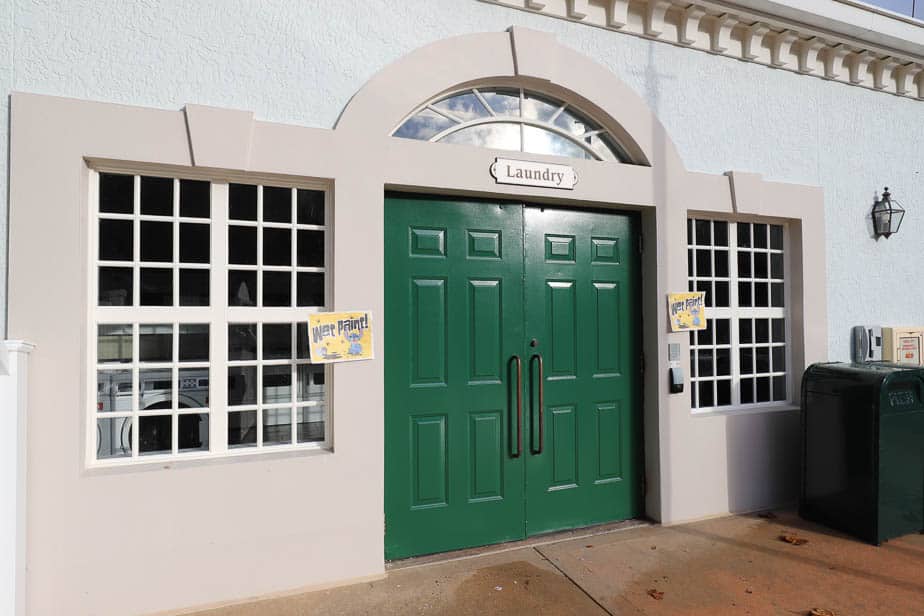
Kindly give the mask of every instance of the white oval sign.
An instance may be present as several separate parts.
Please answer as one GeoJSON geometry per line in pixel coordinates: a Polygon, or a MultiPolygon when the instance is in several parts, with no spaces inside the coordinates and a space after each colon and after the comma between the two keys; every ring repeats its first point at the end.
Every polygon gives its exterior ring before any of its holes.
{"type": "Polygon", "coordinates": [[[572,190],[577,182],[577,176],[575,171],[571,166],[509,159],[497,157],[489,170],[497,183],[572,190]]]}

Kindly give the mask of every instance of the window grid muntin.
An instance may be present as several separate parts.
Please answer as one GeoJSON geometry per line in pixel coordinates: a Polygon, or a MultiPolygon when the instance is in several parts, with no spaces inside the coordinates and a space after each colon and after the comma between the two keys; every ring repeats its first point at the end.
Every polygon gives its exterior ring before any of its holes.
{"type": "MultiPolygon", "coordinates": [[[[716,218],[688,218],[687,226],[688,290],[695,291],[700,281],[712,282],[726,280],[725,276],[716,278],[714,269],[711,276],[697,277],[697,250],[708,249],[713,268],[715,249],[724,250],[726,246],[715,246],[715,223],[727,223],[727,238],[729,303],[727,307],[708,307],[708,326],[711,330],[712,344],[699,344],[699,332],[690,332],[690,354],[691,370],[690,383],[691,409],[693,413],[747,409],[760,409],[790,406],[793,394],[791,335],[791,321],[789,313],[790,294],[788,273],[790,272],[788,234],[786,226],[781,223],[756,220],[728,220],[716,218]],[[756,224],[768,225],[768,250],[759,250],[783,255],[783,307],[738,307],[738,276],[737,257],[738,249],[738,224],[752,226],[756,224]],[[744,319],[757,319],[768,318],[771,341],[767,348],[784,348],[785,372],[756,373],[756,357],[752,359],[755,367],[755,374],[741,375],[740,348],[766,346],[755,342],[741,344],[740,339],[740,321],[744,319]],[[731,405],[715,405],[718,392],[717,381],[729,379],[716,377],[715,331],[714,322],[726,318],[729,322],[729,345],[721,345],[717,348],[731,347],[731,405]],[[753,393],[756,400],[757,377],[785,376],[785,400],[773,400],[773,385],[770,381],[770,402],[741,403],[742,378],[753,379],[753,393]],[[699,372],[697,363],[700,350],[712,352],[712,376],[703,377],[699,372]],[[712,383],[712,406],[700,406],[698,389],[700,383],[712,383]],[[769,225],[776,225],[782,229],[782,249],[770,249],[769,225]],[[784,342],[772,343],[772,319],[784,319],[784,342]],[[697,222],[709,223],[708,244],[700,244],[697,238],[697,222]]],[[[753,229],[751,229],[751,247],[743,250],[753,251],[753,229]]],[[[712,303],[707,295],[707,306],[712,303]]],[[[768,278],[770,273],[768,256],[768,278]]],[[[753,257],[751,263],[753,275],[753,257]]]]}
{"type": "MultiPolygon", "coordinates": [[[[255,321],[264,322],[305,322],[307,313],[324,311],[331,301],[332,282],[329,275],[323,275],[324,307],[229,307],[227,288],[227,240],[229,197],[228,187],[232,183],[263,184],[244,174],[207,174],[178,170],[165,171],[161,169],[139,172],[135,166],[104,163],[90,169],[89,200],[92,215],[87,217],[87,262],[90,273],[89,308],[87,320],[89,367],[86,373],[86,403],[91,411],[86,426],[86,464],[91,467],[132,465],[177,460],[241,456],[270,451],[323,451],[333,449],[333,431],[331,411],[333,406],[332,371],[330,366],[324,366],[324,442],[307,442],[264,449],[248,448],[229,450],[226,446],[227,428],[226,379],[227,363],[224,359],[227,349],[226,330],[229,322],[255,321]],[[142,324],[161,324],[170,322],[185,324],[206,324],[210,325],[209,364],[210,411],[209,416],[209,451],[203,451],[96,459],[97,347],[96,333],[98,325],[131,323],[136,331],[142,324]],[[133,264],[139,263],[140,247],[139,219],[140,203],[140,179],[141,175],[203,181],[210,184],[210,218],[182,217],[178,219],[209,223],[209,268],[210,272],[209,306],[184,306],[98,305],[99,289],[99,218],[133,218],[133,264]],[[132,214],[100,213],[99,177],[104,173],[133,176],[132,214]]],[[[327,182],[306,180],[295,183],[268,179],[264,183],[321,193],[319,204],[325,225],[298,225],[324,231],[324,249],[325,273],[331,266],[331,240],[328,228],[332,219],[330,186],[327,182]]],[[[140,298],[139,277],[136,273],[133,277],[133,297],[140,298]]],[[[133,395],[138,395],[138,375],[136,370],[133,385],[133,395]]],[[[142,412],[138,414],[165,414],[161,411],[142,412]]],[[[133,448],[137,448],[138,439],[133,438],[133,448]]],[[[295,219],[297,223],[298,206],[296,202],[295,219]]],[[[184,409],[176,412],[180,415],[188,412],[184,409]]],[[[181,264],[185,268],[194,264],[181,264]]],[[[119,414],[106,413],[107,417],[119,414]]]]}
{"type": "Polygon", "coordinates": [[[477,88],[469,88],[446,94],[431,102],[424,105],[405,118],[391,134],[396,134],[409,122],[425,111],[437,114],[455,124],[438,131],[428,137],[415,139],[438,142],[449,135],[474,126],[495,123],[519,124],[519,152],[536,153],[524,149],[525,140],[524,126],[533,126],[546,130],[565,139],[581,148],[591,160],[606,160],[596,149],[579,138],[586,135],[599,136],[603,148],[612,157],[611,161],[629,164],[634,164],[625,148],[613,134],[602,127],[602,123],[595,120],[588,114],[566,102],[558,100],[550,96],[519,87],[506,87],[502,85],[477,88]],[[470,94],[474,96],[489,114],[468,121],[450,111],[437,107],[440,103],[470,94]],[[485,98],[483,93],[496,94],[500,93],[508,94],[518,92],[519,104],[516,115],[498,113],[485,98]],[[596,127],[592,130],[587,130],[580,135],[573,134],[554,124],[555,120],[566,110],[578,119],[596,127]],[[526,117],[524,103],[528,99],[534,99],[554,105],[557,109],[548,120],[526,117]]]}

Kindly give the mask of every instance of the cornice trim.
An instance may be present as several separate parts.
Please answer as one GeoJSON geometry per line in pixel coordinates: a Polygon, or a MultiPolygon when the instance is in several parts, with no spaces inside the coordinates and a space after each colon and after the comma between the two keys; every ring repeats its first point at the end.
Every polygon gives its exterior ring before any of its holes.
{"type": "Polygon", "coordinates": [[[919,100],[924,99],[924,57],[828,30],[822,30],[788,18],[771,16],[742,7],[729,12],[729,3],[705,0],[677,3],[670,0],[491,0],[478,1],[540,14],[701,51],[733,58],[795,73],[919,100]]]}

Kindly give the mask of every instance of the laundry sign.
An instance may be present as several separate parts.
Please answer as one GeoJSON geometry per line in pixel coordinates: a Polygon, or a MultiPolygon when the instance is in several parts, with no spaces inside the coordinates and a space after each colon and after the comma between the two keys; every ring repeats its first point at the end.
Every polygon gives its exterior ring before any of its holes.
{"type": "Polygon", "coordinates": [[[330,363],[373,359],[373,346],[371,312],[338,312],[310,314],[308,318],[308,338],[310,358],[313,363],[330,363]]]}
{"type": "Polygon", "coordinates": [[[508,184],[560,189],[572,190],[577,182],[577,176],[575,171],[572,167],[565,165],[508,159],[498,157],[489,169],[498,184],[508,184]]]}
{"type": "Polygon", "coordinates": [[[695,330],[702,330],[706,328],[705,300],[705,292],[668,293],[669,318],[672,332],[695,330]]]}

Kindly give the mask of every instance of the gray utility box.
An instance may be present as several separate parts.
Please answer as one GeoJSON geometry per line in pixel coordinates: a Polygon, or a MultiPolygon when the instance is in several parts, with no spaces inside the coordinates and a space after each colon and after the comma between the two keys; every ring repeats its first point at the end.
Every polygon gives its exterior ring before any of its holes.
{"type": "Polygon", "coordinates": [[[849,533],[877,545],[890,538],[924,530],[924,369],[890,364],[854,364],[833,363],[811,365],[804,374],[802,392],[803,469],[800,516],[849,533]]]}

